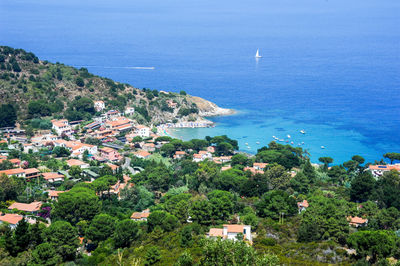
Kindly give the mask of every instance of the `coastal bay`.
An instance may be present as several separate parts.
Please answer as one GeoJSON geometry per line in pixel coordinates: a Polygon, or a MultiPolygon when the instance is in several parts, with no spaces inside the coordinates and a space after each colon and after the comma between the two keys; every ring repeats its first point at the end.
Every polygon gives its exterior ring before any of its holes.
{"type": "Polygon", "coordinates": [[[217,124],[215,128],[187,130],[188,137],[224,134],[239,138],[241,149],[254,152],[258,146],[243,139],[251,137],[263,144],[268,143],[274,135],[280,138],[297,133],[304,128],[307,132],[304,147],[309,149],[313,162],[322,154],[334,157],[337,162],[343,162],[356,152],[371,161],[380,159],[383,153],[400,149],[400,92],[400,64],[398,48],[399,34],[398,1],[391,0],[380,3],[373,1],[332,1],[308,0],[304,2],[284,1],[254,1],[247,3],[221,1],[217,3],[207,1],[196,4],[154,1],[147,3],[124,3],[124,12],[114,7],[122,2],[112,3],[102,2],[91,8],[92,2],[84,3],[81,12],[74,12],[82,3],[74,0],[57,2],[45,1],[46,5],[37,6],[34,1],[2,1],[0,10],[1,34],[4,45],[24,48],[47,60],[80,67],[87,67],[90,72],[138,87],[177,92],[184,90],[189,94],[205,98],[224,108],[239,110],[239,115],[210,118],[217,124]],[[257,60],[253,57],[258,47],[263,58],[257,60]],[[209,14],[210,5],[219,15],[209,14]],[[106,14],[107,20],[99,19],[106,14]],[[252,149],[247,150],[246,141],[252,149]],[[148,28],[152,29],[152,34],[148,34],[148,28]]]}

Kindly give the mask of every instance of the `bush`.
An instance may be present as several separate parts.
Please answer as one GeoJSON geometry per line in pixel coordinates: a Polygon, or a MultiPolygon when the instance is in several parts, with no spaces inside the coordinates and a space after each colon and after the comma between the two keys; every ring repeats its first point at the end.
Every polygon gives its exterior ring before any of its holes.
{"type": "Polygon", "coordinates": [[[75,82],[77,86],[82,87],[84,87],[85,84],[83,78],[81,77],[77,77],[75,82]]]}
{"type": "Polygon", "coordinates": [[[277,242],[274,238],[264,238],[263,239],[262,238],[260,242],[262,245],[269,246],[274,246],[278,243],[277,242]]]}

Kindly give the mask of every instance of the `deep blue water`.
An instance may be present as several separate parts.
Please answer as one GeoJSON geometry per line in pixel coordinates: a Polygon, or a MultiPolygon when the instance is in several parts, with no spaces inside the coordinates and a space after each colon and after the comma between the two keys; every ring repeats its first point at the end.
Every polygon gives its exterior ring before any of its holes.
{"type": "Polygon", "coordinates": [[[273,135],[282,138],[290,134],[295,144],[303,142],[315,161],[321,156],[332,156],[337,163],[347,160],[354,154],[361,154],[370,161],[379,160],[385,152],[400,150],[400,0],[315,0],[195,1],[157,0],[138,1],[16,0],[0,0],[0,43],[34,52],[40,58],[75,66],[86,66],[91,72],[139,87],[175,91],[185,90],[189,93],[209,99],[221,106],[241,110],[237,116],[215,118],[218,127],[211,129],[183,130],[175,133],[184,138],[199,137],[224,133],[239,139],[241,149],[253,151],[272,140],[273,135]],[[256,62],[254,55],[258,47],[264,57],[256,62]],[[155,67],[155,70],[138,70],[125,67],[155,67]],[[307,135],[300,134],[299,129],[306,129],[307,135]]]}

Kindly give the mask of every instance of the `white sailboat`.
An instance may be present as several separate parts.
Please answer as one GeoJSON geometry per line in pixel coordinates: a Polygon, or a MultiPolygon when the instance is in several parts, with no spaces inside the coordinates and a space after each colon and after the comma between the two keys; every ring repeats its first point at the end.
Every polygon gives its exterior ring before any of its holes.
{"type": "Polygon", "coordinates": [[[258,48],[255,56],[255,58],[262,58],[262,57],[259,52],[259,50],[258,48]]]}

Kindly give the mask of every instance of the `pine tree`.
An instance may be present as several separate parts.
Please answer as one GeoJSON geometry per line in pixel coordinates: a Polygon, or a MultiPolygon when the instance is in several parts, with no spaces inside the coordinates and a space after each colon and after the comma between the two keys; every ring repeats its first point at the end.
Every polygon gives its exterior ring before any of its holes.
{"type": "Polygon", "coordinates": [[[27,250],[30,241],[29,226],[29,225],[27,221],[26,221],[24,217],[18,224],[15,230],[15,235],[14,235],[18,253],[23,251],[27,250]]]}

